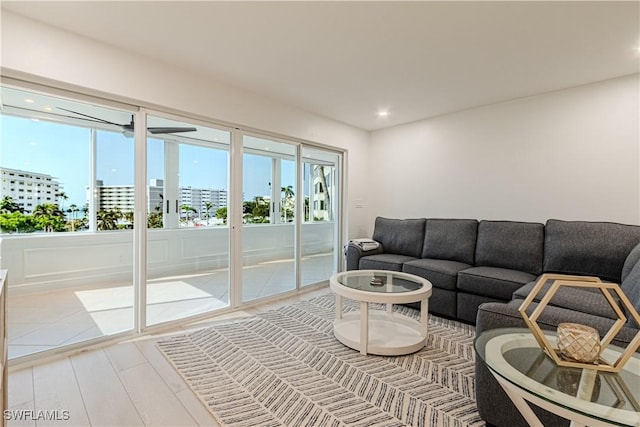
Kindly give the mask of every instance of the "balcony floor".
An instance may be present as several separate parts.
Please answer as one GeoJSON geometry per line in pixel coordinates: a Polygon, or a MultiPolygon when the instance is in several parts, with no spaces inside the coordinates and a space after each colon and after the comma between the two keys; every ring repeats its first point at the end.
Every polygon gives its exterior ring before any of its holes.
{"type": "MultiPolygon", "coordinates": [[[[129,330],[133,327],[133,318],[134,289],[131,283],[125,284],[65,289],[34,294],[12,296],[9,290],[7,308],[8,345],[9,358],[14,358],[129,330]]],[[[148,280],[147,289],[147,323],[151,325],[229,307],[229,291],[228,268],[210,271],[148,280]]],[[[295,288],[293,260],[281,260],[261,263],[243,267],[243,298],[245,302],[272,296],[295,288]]],[[[333,255],[329,253],[310,256],[302,259],[302,285],[317,283],[328,280],[333,271],[332,263],[333,255]]]]}

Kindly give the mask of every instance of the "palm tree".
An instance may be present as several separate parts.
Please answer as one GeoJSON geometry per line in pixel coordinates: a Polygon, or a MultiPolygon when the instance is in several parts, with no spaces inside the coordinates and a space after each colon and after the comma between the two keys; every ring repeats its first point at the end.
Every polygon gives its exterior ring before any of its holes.
{"type": "Polygon", "coordinates": [[[70,220],[71,227],[71,231],[74,232],[75,231],[76,213],[80,211],[80,210],[76,204],[71,204],[67,212],[71,214],[71,222],[70,220]]]}
{"type": "Polygon", "coordinates": [[[292,185],[290,185],[286,187],[281,187],[281,191],[283,195],[283,199],[281,203],[283,216],[284,216],[284,222],[287,222],[287,217],[288,212],[291,212],[293,218],[293,201],[294,193],[292,185]]]}
{"type": "Polygon", "coordinates": [[[132,229],[134,224],[134,212],[132,211],[127,211],[122,214],[122,218],[129,224],[126,224],[125,228],[132,229]]]}
{"type": "Polygon", "coordinates": [[[197,213],[197,210],[194,208],[186,204],[184,204],[180,206],[180,209],[185,212],[186,218],[186,223],[188,223],[190,219],[190,213],[197,213]]]}
{"type": "Polygon", "coordinates": [[[293,198],[294,194],[294,193],[292,185],[288,185],[287,187],[281,187],[281,191],[283,194],[285,199],[289,199],[293,198]]]}
{"type": "Polygon", "coordinates": [[[269,221],[270,204],[265,199],[263,196],[255,196],[253,200],[243,202],[243,223],[268,223],[269,221]]]}
{"type": "Polygon", "coordinates": [[[59,199],[60,203],[59,202],[60,209],[62,209],[65,201],[69,199],[68,195],[63,191],[61,191],[57,193],[56,196],[59,199]]]}
{"type": "Polygon", "coordinates": [[[163,228],[163,216],[162,212],[156,211],[157,212],[153,212],[149,213],[147,220],[147,227],[150,228],[163,228]]]}
{"type": "Polygon", "coordinates": [[[117,223],[120,218],[122,214],[117,210],[111,209],[109,210],[102,210],[98,211],[96,215],[97,225],[97,230],[117,230],[117,223]]]}
{"type": "Polygon", "coordinates": [[[207,225],[209,225],[210,211],[213,207],[213,203],[209,201],[208,201],[204,203],[205,212],[207,225]]]}
{"type": "Polygon", "coordinates": [[[215,214],[216,218],[221,219],[222,219],[223,223],[223,224],[227,224],[227,221],[228,209],[225,205],[225,207],[222,207],[216,210],[215,214]]]}
{"type": "Polygon", "coordinates": [[[0,213],[10,213],[17,212],[24,213],[24,209],[16,202],[15,202],[11,196],[4,196],[0,201],[0,213]]]}
{"type": "Polygon", "coordinates": [[[64,229],[64,214],[60,209],[57,204],[43,204],[36,206],[33,212],[33,217],[41,228],[46,232],[60,231],[60,230],[64,229]]]}

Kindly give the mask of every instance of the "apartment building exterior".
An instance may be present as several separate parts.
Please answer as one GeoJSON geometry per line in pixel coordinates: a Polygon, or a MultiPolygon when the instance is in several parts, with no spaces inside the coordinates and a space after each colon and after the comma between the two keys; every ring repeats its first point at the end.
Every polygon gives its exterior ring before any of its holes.
{"type": "Polygon", "coordinates": [[[189,187],[180,187],[180,204],[190,206],[196,210],[196,216],[203,218],[213,216],[218,208],[227,206],[228,195],[226,190],[214,189],[205,189],[189,187]]]}
{"type": "MultiPolygon", "coordinates": [[[[228,196],[226,190],[204,189],[189,187],[179,187],[179,206],[186,205],[196,209],[196,217],[204,218],[207,214],[207,202],[212,204],[208,212],[209,215],[213,216],[216,210],[221,207],[227,206],[227,200],[228,196]]],[[[97,210],[106,210],[115,209],[124,212],[134,212],[135,194],[134,185],[104,185],[103,181],[99,180],[96,182],[97,204],[97,210]]],[[[164,181],[161,179],[151,179],[147,188],[147,205],[148,212],[161,211],[163,207],[163,198],[164,181]]]]}
{"type": "Polygon", "coordinates": [[[0,170],[1,181],[0,198],[7,196],[11,197],[24,211],[25,214],[31,214],[38,205],[53,203],[57,203],[62,186],[53,176],[46,174],[2,167],[0,170]]]}

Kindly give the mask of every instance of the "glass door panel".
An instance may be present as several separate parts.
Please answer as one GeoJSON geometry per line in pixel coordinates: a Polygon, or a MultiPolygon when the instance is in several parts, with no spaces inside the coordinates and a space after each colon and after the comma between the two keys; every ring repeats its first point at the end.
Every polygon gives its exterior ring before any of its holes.
{"type": "Polygon", "coordinates": [[[122,133],[134,114],[130,112],[7,87],[2,87],[2,99],[0,161],[1,184],[0,197],[0,267],[10,269],[10,286],[8,290],[8,333],[9,355],[13,358],[67,346],[131,330],[134,326],[133,235],[134,139],[122,133]]]}
{"type": "Polygon", "coordinates": [[[304,217],[301,229],[301,285],[304,286],[328,280],[331,275],[336,272],[339,258],[338,229],[338,223],[339,181],[338,176],[340,155],[335,153],[314,148],[302,147],[302,155],[304,198],[304,217]]]}
{"type": "Polygon", "coordinates": [[[229,229],[227,225],[227,202],[229,175],[229,155],[230,135],[229,131],[152,116],[148,116],[149,133],[147,139],[147,209],[148,213],[147,252],[147,326],[204,313],[229,306],[229,229]]]}
{"type": "Polygon", "coordinates": [[[245,135],[243,141],[243,227],[242,231],[243,265],[242,301],[245,302],[274,295],[296,289],[295,242],[296,180],[296,145],[245,135]]]}

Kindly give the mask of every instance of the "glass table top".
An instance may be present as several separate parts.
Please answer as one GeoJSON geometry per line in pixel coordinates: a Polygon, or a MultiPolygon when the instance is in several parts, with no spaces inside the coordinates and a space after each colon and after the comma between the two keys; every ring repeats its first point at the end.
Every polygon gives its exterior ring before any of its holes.
{"type": "Polygon", "coordinates": [[[339,273],[336,277],[337,282],[346,287],[353,289],[371,292],[384,293],[399,293],[410,292],[422,289],[424,285],[418,278],[413,278],[409,274],[398,272],[366,270],[355,270],[339,273]]]}
{"type": "MultiPolygon", "coordinates": [[[[559,366],[544,353],[529,330],[521,328],[505,328],[485,331],[477,337],[474,344],[477,354],[491,370],[516,386],[543,399],[588,416],[614,424],[634,426],[640,426],[640,355],[635,353],[618,374],[596,370],[559,366]]],[[[623,349],[609,344],[601,355],[608,361],[615,361],[623,349]]],[[[544,331],[546,337],[555,347],[555,332],[544,331]]]]}

